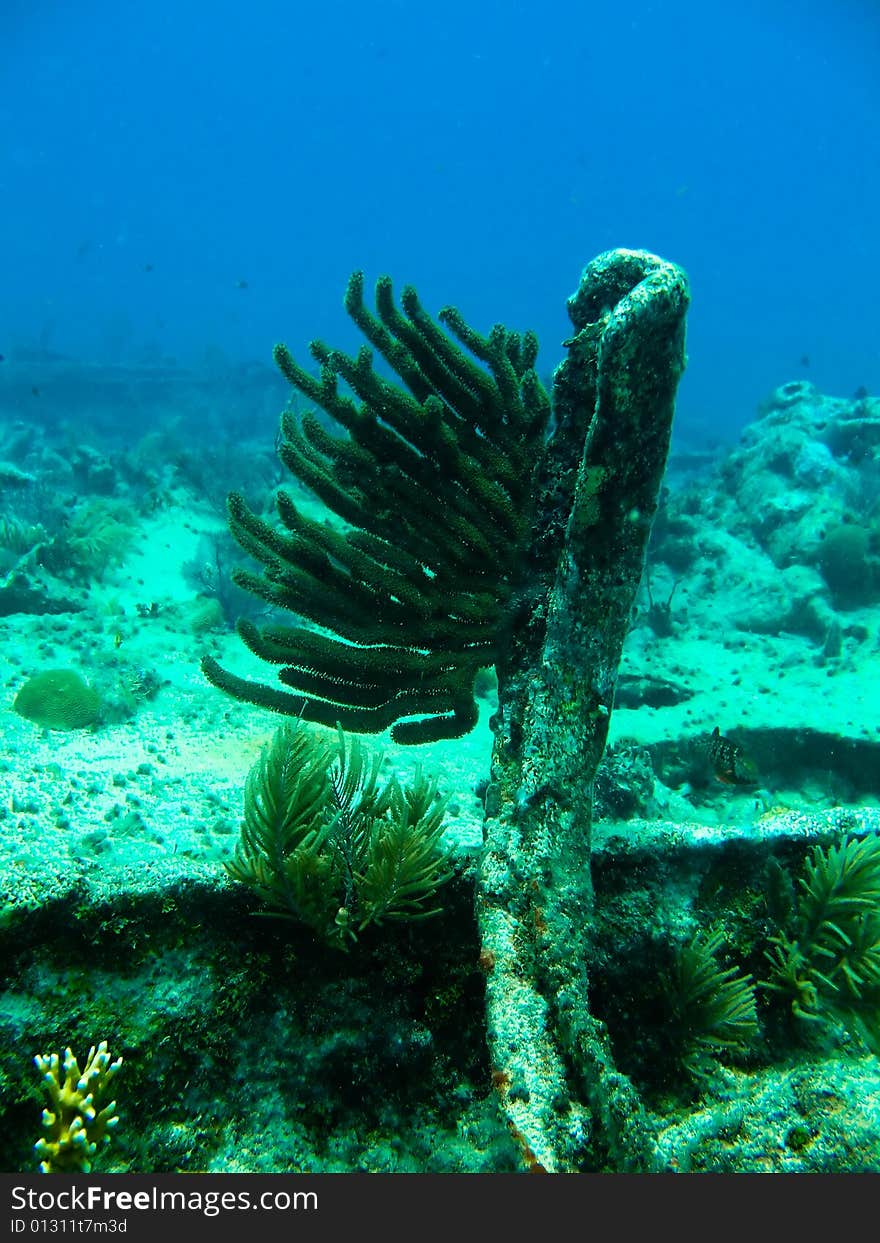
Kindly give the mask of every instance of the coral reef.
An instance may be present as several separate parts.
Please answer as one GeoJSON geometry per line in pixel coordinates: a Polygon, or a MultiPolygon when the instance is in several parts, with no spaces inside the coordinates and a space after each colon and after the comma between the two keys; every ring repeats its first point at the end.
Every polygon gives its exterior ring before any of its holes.
{"type": "Polygon", "coordinates": [[[776,389],[734,448],[719,447],[695,472],[678,470],[674,455],[650,545],[651,589],[656,603],[675,588],[669,633],[658,634],[646,587],[623,652],[610,743],[632,739],[646,750],[656,779],[652,805],[657,815],[686,819],[697,810],[702,821],[747,823],[755,808],[828,806],[874,802],[880,790],[879,738],[870,667],[877,644],[877,557],[880,541],[877,481],[880,466],[880,400],[829,396],[800,381],[776,389]],[[698,742],[715,731],[736,741],[753,760],[758,778],[751,797],[746,785],[737,790],[697,757],[698,742]]]}
{"type": "MultiPolygon", "coordinates": [[[[443,912],[434,919],[398,925],[392,938],[370,928],[345,956],[328,952],[306,926],[254,917],[251,894],[225,880],[218,864],[178,852],[133,868],[108,851],[98,866],[19,876],[16,908],[0,920],[0,1121],[0,1169],[30,1169],[40,1089],[23,1049],[45,1048],[60,1028],[76,1049],[100,1026],[124,1058],[124,1117],[138,1122],[117,1127],[100,1163],[107,1172],[364,1171],[509,1172],[525,1168],[519,1142],[506,1127],[503,1112],[525,1085],[488,1057],[483,1007],[496,965],[479,947],[473,908],[473,873],[458,873],[444,890],[443,912]]],[[[711,926],[724,937],[724,964],[766,980],[768,933],[779,926],[767,909],[766,862],[777,858],[795,877],[818,840],[876,832],[878,815],[828,816],[820,826],[800,816],[769,822],[761,839],[660,822],[615,832],[596,828],[592,865],[596,894],[590,1004],[607,1026],[615,1063],[632,1080],[659,1135],[658,1165],[667,1170],[838,1172],[880,1168],[880,1075],[876,1060],[834,1025],[792,1021],[786,996],[763,988],[757,993],[759,1029],[747,1053],[721,1046],[700,1051],[697,1081],[682,1065],[687,1033],[674,1023],[669,983],[678,951],[711,926]]],[[[582,1169],[614,1168],[597,1127],[583,1147],[582,1169]]]]}
{"type": "Polygon", "coordinates": [[[499,1063],[511,1060],[527,1086],[505,1100],[511,1124],[536,1163],[553,1170],[576,1167],[590,1107],[622,1160],[636,1168],[650,1164],[651,1138],[622,1080],[611,1072],[607,1048],[587,1006],[583,930],[591,901],[588,865],[592,783],[606,740],[620,655],[642,570],[669,444],[676,387],[683,369],[687,281],[681,270],[645,252],[620,249],[600,256],[587,267],[568,307],[575,331],[554,381],[554,427],[546,436],[551,403],[534,370],[538,341],[497,326],[483,338],[450,309],[440,315],[457,342],[428,317],[410,288],[397,309],[387,277],[376,284],[376,316],[364,306],[361,274],[349,281],[345,306],[363,334],[407,387],[390,383],[376,372],[367,347],[355,359],[315,341],[310,348],[322,371],[316,380],[278,346],[274,357],[288,381],[349,433],[335,438],[315,415],[283,415],[279,456],[352,531],[346,533],[306,518],[283,489],[276,496],[283,531],[255,515],[238,492],[229,497],[230,530],[264,572],[236,571],[236,582],[274,606],[305,617],[322,629],[239,623],[239,633],[254,654],[279,668],[283,691],[238,677],[207,655],[201,665],[208,680],[237,699],[320,723],[373,732],[390,726],[393,740],[405,744],[460,737],[477,723],[474,682],[479,669],[494,663],[500,679],[492,780],[486,799],[486,858],[477,897],[484,948],[496,964],[488,997],[490,1032],[499,1063]],[[523,878],[549,933],[540,951],[521,957],[513,930],[522,908],[523,878]],[[565,1061],[574,1061],[582,1082],[564,1120],[553,1102],[570,1091],[565,1061]],[[577,856],[576,844],[587,856],[576,874],[562,862],[577,856]],[[628,1111],[633,1119],[621,1131],[614,1119],[628,1111]],[[340,380],[350,387],[361,403],[339,393],[340,380]]]}
{"type": "MultiPolygon", "coordinates": [[[[319,741],[300,755],[325,814],[298,818],[297,749],[266,741],[274,720],[245,700],[206,691],[198,656],[261,681],[267,665],[227,630],[233,614],[269,631],[294,615],[225,581],[230,545],[217,499],[233,485],[282,540],[273,489],[281,483],[301,516],[332,540],[361,534],[270,457],[273,419],[245,429],[217,380],[189,424],[172,376],[161,424],[133,449],[122,442],[108,401],[104,432],[88,424],[0,422],[5,487],[0,505],[0,663],[9,698],[31,669],[80,669],[102,700],[101,729],[46,730],[9,711],[0,775],[0,1166],[29,1169],[40,1098],[29,1055],[63,1041],[84,1050],[99,1031],[125,1059],[125,1114],[140,1124],[117,1128],[100,1164],[111,1171],[607,1169],[841,1171],[880,1169],[876,860],[880,782],[876,651],[880,401],[827,396],[801,381],[776,389],[735,447],[674,448],[651,534],[650,569],[632,606],[680,348],[682,291],[674,269],[623,251],[585,273],[568,358],[553,382],[555,413],[540,440],[521,560],[498,597],[512,620],[497,649],[498,671],[478,669],[467,709],[480,715],[472,731],[415,749],[386,738],[373,792],[429,788],[417,760],[450,792],[415,907],[382,913],[399,851],[381,851],[369,886],[365,824],[352,815],[379,761],[303,724],[295,729],[319,741]],[[88,545],[88,513],[100,528],[107,501],[133,537],[119,559],[88,545]],[[63,549],[76,530],[87,538],[75,566],[63,549]],[[201,455],[236,417],[241,435],[201,455]],[[608,733],[590,807],[589,774],[608,733]],[[615,650],[627,626],[619,677],[615,650]]],[[[348,434],[326,410],[289,418],[314,471],[342,467],[306,435],[314,418],[332,443],[348,434]]],[[[450,343],[493,384],[491,370],[452,332],[450,343]]],[[[463,722],[437,704],[414,715],[463,722]]],[[[254,575],[266,580],[275,566],[258,559],[254,575]]],[[[368,396],[351,402],[369,420],[368,396]]]]}
{"type": "Polygon", "coordinates": [[[0,923],[0,1083],[0,1169],[32,1169],[33,1124],[38,1110],[38,1086],[22,1046],[44,1047],[55,1030],[66,1030],[75,1049],[102,1022],[112,1049],[124,1055],[124,1117],[101,1161],[102,1172],[516,1172],[518,1154],[498,1111],[483,1035],[484,975],[479,965],[471,886],[460,875],[444,889],[444,912],[434,919],[400,923],[393,938],[369,928],[345,957],[317,943],[311,929],[292,922],[253,918],[253,900],[244,887],[229,882],[216,862],[185,861],[178,852],[171,866],[114,870],[112,853],[86,875],[48,880],[38,899],[0,923]]]}

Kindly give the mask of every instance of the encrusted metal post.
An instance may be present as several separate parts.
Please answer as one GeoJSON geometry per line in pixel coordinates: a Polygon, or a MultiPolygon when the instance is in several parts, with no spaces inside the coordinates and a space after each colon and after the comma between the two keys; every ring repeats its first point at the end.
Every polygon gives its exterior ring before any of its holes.
{"type": "Polygon", "coordinates": [[[620,656],[642,570],[667,455],[677,385],[684,367],[684,323],[689,297],[684,271],[646,252],[614,249],[591,262],[568,306],[575,330],[554,379],[555,427],[542,471],[535,526],[499,675],[499,699],[477,903],[487,980],[489,1042],[495,1076],[512,1129],[532,1167],[563,1171],[587,1168],[650,1169],[655,1165],[655,1139],[632,1084],[614,1068],[603,1027],[590,1013],[588,989],[592,896],[590,873],[592,783],[607,737],[620,656]]]}

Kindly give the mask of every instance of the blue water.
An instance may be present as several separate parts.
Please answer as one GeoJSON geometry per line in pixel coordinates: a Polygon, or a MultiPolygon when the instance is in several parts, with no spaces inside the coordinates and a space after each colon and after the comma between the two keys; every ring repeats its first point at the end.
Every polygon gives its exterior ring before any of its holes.
{"type": "Polygon", "coordinates": [[[100,363],[167,356],[191,362],[218,348],[232,359],[269,359],[272,343],[283,338],[302,357],[313,335],[350,348],[357,338],[340,305],[346,277],[355,268],[416,284],[429,310],[453,302],[481,330],[498,320],[540,333],[542,371],[555,366],[567,328],[564,303],[586,261],[612,245],[649,248],[685,266],[692,280],[688,372],[679,394],[679,429],[726,436],[748,421],[768,390],[792,378],[809,379],[825,392],[880,391],[877,218],[880,195],[880,7],[866,0],[729,3],[633,0],[618,4],[381,0],[304,5],[276,0],[66,4],[5,0],[0,58],[0,210],[4,243],[0,354],[38,346],[100,363]]]}

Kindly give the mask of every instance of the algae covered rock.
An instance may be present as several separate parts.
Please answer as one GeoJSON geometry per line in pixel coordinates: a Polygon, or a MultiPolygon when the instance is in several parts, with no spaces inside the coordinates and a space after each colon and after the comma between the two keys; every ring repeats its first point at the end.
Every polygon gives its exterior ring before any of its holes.
{"type": "Polygon", "coordinates": [[[102,698],[76,671],[67,669],[49,669],[36,674],[29,678],[17,693],[12,708],[21,716],[45,728],[54,729],[83,729],[93,727],[100,721],[102,698]]]}

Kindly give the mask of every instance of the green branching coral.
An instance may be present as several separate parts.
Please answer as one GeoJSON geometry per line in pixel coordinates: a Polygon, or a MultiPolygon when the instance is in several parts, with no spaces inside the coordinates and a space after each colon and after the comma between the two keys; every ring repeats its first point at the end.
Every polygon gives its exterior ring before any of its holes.
{"type": "Polygon", "coordinates": [[[670,985],[672,1015],[679,1043],[681,1065],[696,1078],[702,1074],[702,1063],[706,1056],[715,1056],[726,1050],[742,1054],[756,1034],[757,1022],[754,984],[750,976],[740,974],[735,967],[723,968],[715,957],[724,944],[721,932],[699,932],[690,944],[679,946],[670,985]]]}
{"type": "Polygon", "coordinates": [[[236,854],[225,866],[232,877],[250,886],[275,914],[300,920],[337,948],[347,948],[368,925],[391,920],[419,920],[438,914],[437,890],[451,878],[448,855],[441,845],[446,800],[438,797],[436,782],[417,772],[412,785],[402,785],[393,777],[384,785],[379,784],[380,754],[366,758],[356,738],[348,743],[340,729],[336,745],[330,745],[298,723],[281,726],[248,775],[245,790],[245,813],[236,854]]]}
{"type": "Polygon", "coordinates": [[[63,1063],[57,1054],[36,1055],[34,1062],[40,1072],[50,1108],[43,1110],[42,1123],[45,1134],[34,1146],[35,1155],[40,1159],[39,1170],[44,1173],[67,1173],[90,1172],[97,1149],[109,1143],[112,1132],[119,1122],[115,1100],[106,1101],[110,1086],[122,1064],[122,1057],[112,1060],[106,1040],[91,1047],[82,1072],[70,1048],[66,1050],[63,1063]]]}
{"type": "Polygon", "coordinates": [[[837,1021],[860,1036],[868,1048],[880,1057],[880,835],[874,833],[862,839],[848,838],[828,848],[814,847],[798,883],[799,891],[792,927],[771,938],[772,948],[767,955],[773,974],[765,987],[786,997],[796,1018],[815,1021],[837,1021]]]}
{"type": "Polygon", "coordinates": [[[377,281],[375,315],[364,305],[362,273],[349,281],[345,305],[354,322],[402,382],[402,387],[378,374],[366,345],[354,358],[316,341],[310,349],[321,370],[318,379],[296,363],[284,345],[275,348],[275,360],[290,384],[323,411],[343,433],[335,436],[314,413],[282,415],[279,457],[295,477],[311,489],[346,526],[345,530],[304,518],[287,491],[277,493],[280,527],[260,519],[237,492],[228,497],[229,526],[238,543],[262,565],[262,572],[236,570],[234,581],[256,596],[321,628],[239,623],[239,633],[252,652],[276,667],[284,690],[239,678],[208,657],[202,667],[210,682],[242,700],[314,722],[361,732],[378,732],[390,726],[396,742],[416,743],[466,734],[477,721],[473,684],[478,669],[494,664],[514,587],[513,576],[530,523],[533,476],[542,450],[551,403],[535,372],[537,338],[495,326],[486,338],[470,328],[453,308],[439,314],[451,337],[424,312],[412,287],[404,289],[398,309],[388,277],[377,281]],[[355,397],[340,391],[340,380],[355,397]]]}

